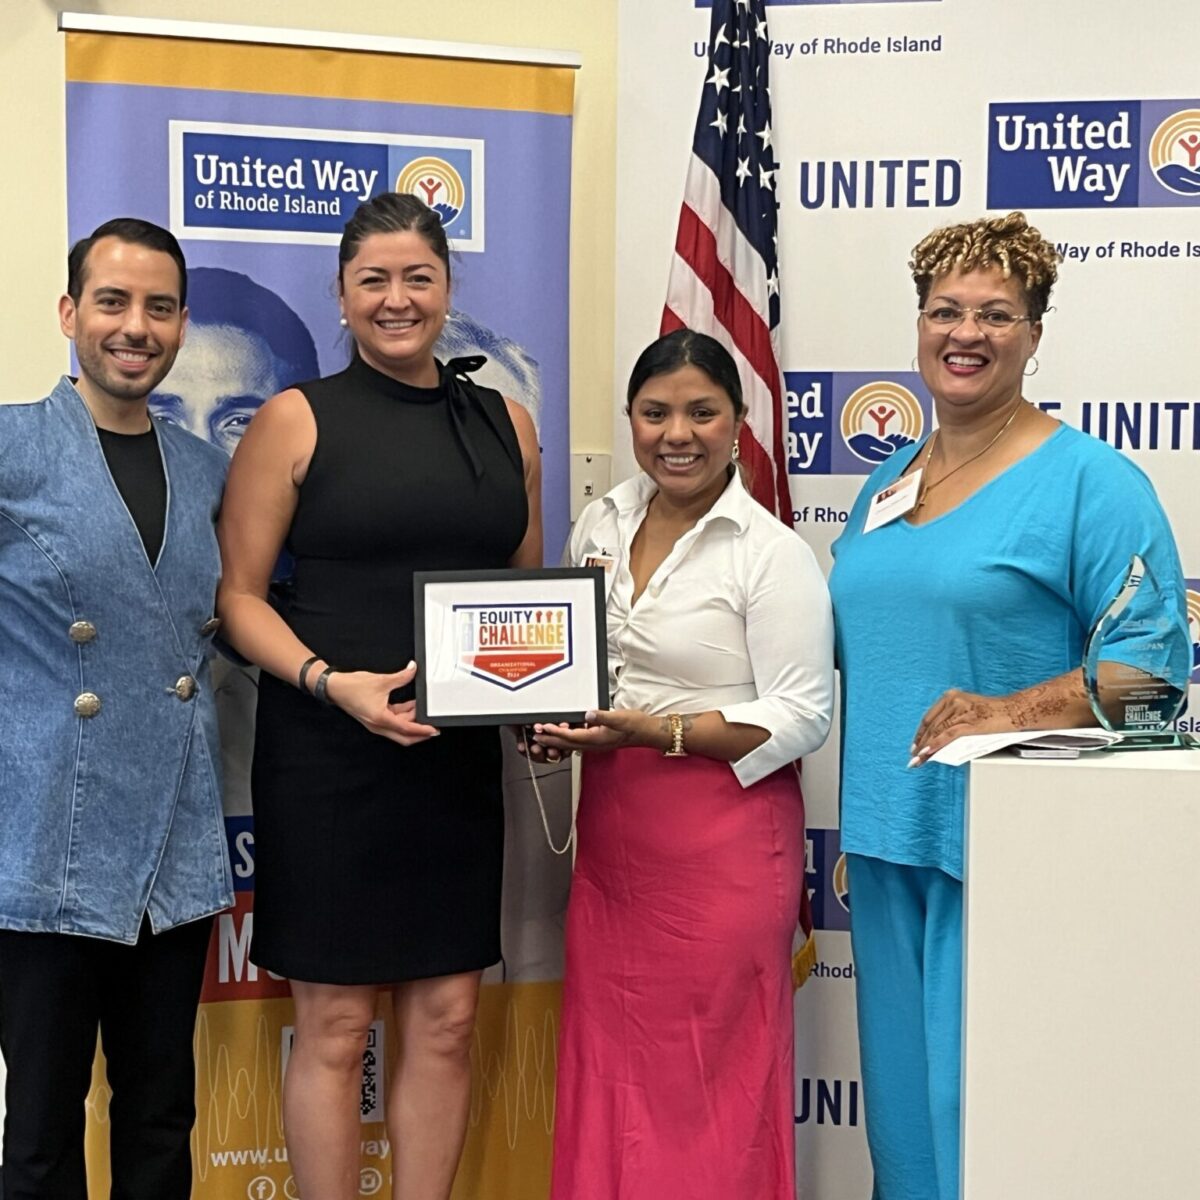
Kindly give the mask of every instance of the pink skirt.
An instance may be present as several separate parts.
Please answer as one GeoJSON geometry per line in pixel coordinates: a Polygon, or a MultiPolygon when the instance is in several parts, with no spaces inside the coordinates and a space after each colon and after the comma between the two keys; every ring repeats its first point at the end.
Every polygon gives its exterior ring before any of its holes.
{"type": "Polygon", "coordinates": [[[625,749],[587,757],[578,820],[578,854],[567,917],[566,960],[557,1085],[551,1200],[794,1200],[794,1089],[791,951],[804,877],[804,811],[797,773],[790,766],[743,790],[728,765],[700,757],[667,760],[651,749],[625,749]]]}

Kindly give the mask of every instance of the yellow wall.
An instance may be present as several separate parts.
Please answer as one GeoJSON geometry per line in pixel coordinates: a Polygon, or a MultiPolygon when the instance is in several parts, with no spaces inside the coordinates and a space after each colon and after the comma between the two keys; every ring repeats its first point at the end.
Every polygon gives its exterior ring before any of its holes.
{"type": "MultiPolygon", "coordinates": [[[[572,222],[571,439],[573,448],[603,451],[611,446],[614,287],[612,246],[615,221],[616,3],[609,0],[337,0],[128,0],[113,3],[63,0],[62,7],[78,12],[234,23],[576,51],[584,63],[576,78],[572,222]]],[[[43,396],[66,365],[66,347],[57,327],[55,305],[65,282],[66,220],[64,135],[63,36],[56,31],[58,5],[41,0],[3,0],[0,24],[0,94],[6,119],[0,123],[0,160],[6,167],[0,192],[0,227],[3,231],[4,295],[0,325],[0,402],[43,396]]]]}

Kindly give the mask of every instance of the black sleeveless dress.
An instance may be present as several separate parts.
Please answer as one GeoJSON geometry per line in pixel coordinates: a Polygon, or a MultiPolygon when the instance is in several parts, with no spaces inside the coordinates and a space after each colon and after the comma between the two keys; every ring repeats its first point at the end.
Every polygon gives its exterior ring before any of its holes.
{"type": "MultiPolygon", "coordinates": [[[[498,961],[503,833],[500,742],[496,728],[448,728],[438,737],[407,748],[371,733],[345,714],[262,672],[252,779],[255,826],[255,910],[251,957],[257,965],[292,979],[339,984],[384,983],[481,969],[498,961]]],[[[525,534],[528,516],[519,443],[500,393],[476,387],[448,363],[438,388],[410,388],[358,361],[338,375],[300,386],[316,418],[317,442],[287,542],[296,567],[283,615],[302,642],[337,668],[388,672],[402,669],[414,656],[412,571],[505,567],[525,534]]]]}

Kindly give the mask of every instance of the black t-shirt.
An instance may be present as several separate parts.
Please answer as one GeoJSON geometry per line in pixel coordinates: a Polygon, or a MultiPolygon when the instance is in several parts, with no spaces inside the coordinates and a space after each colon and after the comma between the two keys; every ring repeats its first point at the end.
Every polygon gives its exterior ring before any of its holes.
{"type": "Polygon", "coordinates": [[[153,429],[141,434],[123,434],[98,428],[101,446],[114,481],[135,523],[150,562],[156,563],[164,535],[167,497],[166,480],[156,435],[153,429]]]}

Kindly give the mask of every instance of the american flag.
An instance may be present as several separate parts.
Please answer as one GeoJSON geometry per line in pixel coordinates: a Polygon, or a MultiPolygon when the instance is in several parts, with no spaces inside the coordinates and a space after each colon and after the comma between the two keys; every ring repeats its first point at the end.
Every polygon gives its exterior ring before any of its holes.
{"type": "Polygon", "coordinates": [[[777,330],[780,318],[777,240],[776,160],[773,152],[768,77],[770,44],[763,0],[713,0],[707,71],[694,138],[661,327],[662,334],[685,326],[712,335],[730,350],[738,365],[748,414],[739,442],[755,498],[790,526],[792,517],[784,442],[783,390],[777,352],[777,330]]]}

